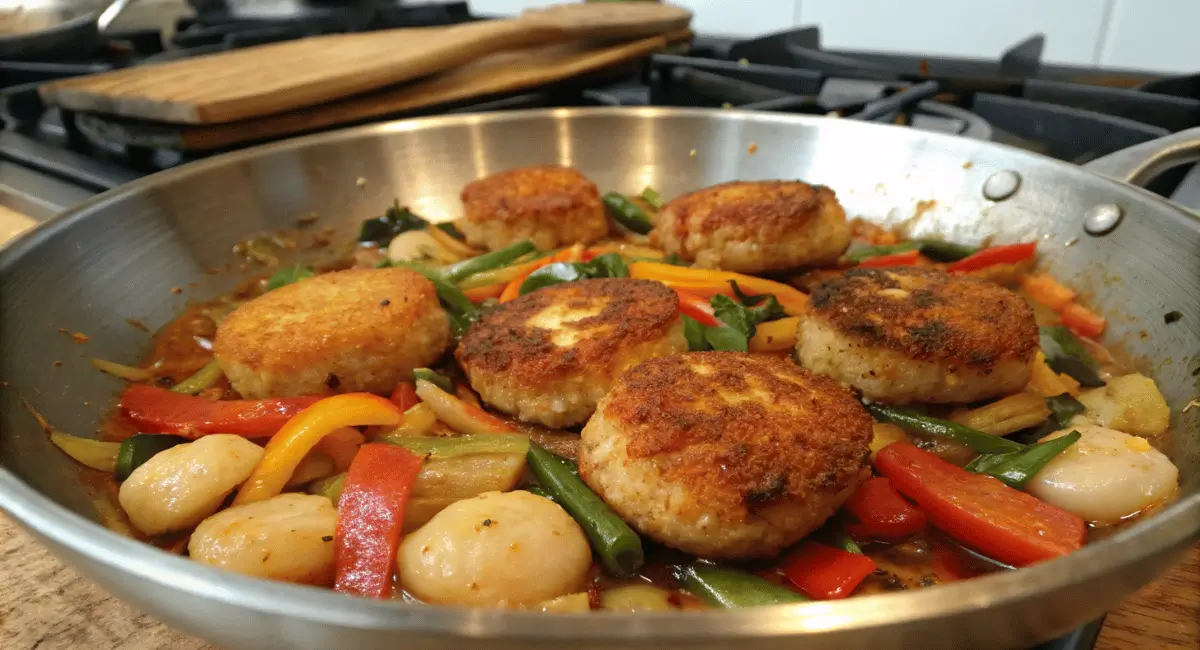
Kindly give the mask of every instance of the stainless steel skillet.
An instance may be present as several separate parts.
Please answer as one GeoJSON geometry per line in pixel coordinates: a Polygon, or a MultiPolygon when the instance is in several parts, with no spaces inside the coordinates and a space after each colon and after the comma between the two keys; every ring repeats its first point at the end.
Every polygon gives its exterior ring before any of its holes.
{"type": "Polygon", "coordinates": [[[240,278],[204,272],[229,260],[233,243],[263,231],[289,227],[307,214],[346,233],[396,198],[431,218],[455,216],[462,185],[482,175],[521,165],[554,162],[579,168],[604,188],[634,191],[651,184],[668,196],[729,179],[800,178],[835,188],[848,213],[891,223],[907,222],[914,235],[936,234],[959,241],[1039,241],[1043,260],[1058,277],[1091,294],[1110,318],[1111,336],[1158,381],[1173,411],[1173,458],[1181,470],[1181,499],[1152,518],[1067,558],[1018,572],[915,592],[786,607],[670,615],[546,615],[427,607],[349,599],[328,591],[270,583],[208,569],[95,526],[90,494],[67,459],[55,450],[8,390],[0,398],[0,506],[64,559],[106,589],[170,624],[227,648],[545,648],[674,647],[686,648],[1017,647],[1044,640],[1100,615],[1169,566],[1200,531],[1200,409],[1180,412],[1196,396],[1200,360],[1200,217],[1118,179],[1143,181],[1160,166],[1197,157],[1200,132],[1186,132],[1098,160],[1087,170],[1003,146],[908,129],[819,118],[750,112],[647,108],[643,109],[568,109],[439,117],[369,126],[293,140],[221,156],[143,179],[88,201],[0,251],[0,377],[19,387],[56,426],[79,435],[92,431],[121,385],[87,366],[86,356],[131,360],[146,350],[147,336],[123,322],[132,317],[158,328],[178,313],[189,299],[206,299],[232,287],[240,278]],[[78,347],[57,328],[89,334],[91,341],[78,347]],[[1183,318],[1168,325],[1162,316],[1178,310],[1183,318]]]}

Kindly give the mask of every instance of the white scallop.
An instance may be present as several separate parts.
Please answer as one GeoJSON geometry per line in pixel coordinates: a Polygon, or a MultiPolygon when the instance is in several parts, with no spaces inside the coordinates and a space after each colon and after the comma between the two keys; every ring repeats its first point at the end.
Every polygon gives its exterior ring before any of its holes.
{"type": "Polygon", "coordinates": [[[591,550],[581,528],[559,505],[523,490],[505,493],[490,492],[452,504],[433,517],[428,523],[403,539],[398,554],[399,576],[402,586],[415,597],[430,603],[509,608],[528,606],[581,590],[591,562],[591,550]]]}
{"type": "Polygon", "coordinates": [[[1079,426],[1056,432],[1044,437],[1043,441],[1059,437],[1075,429],[1081,433],[1080,440],[1054,459],[1027,483],[1025,488],[1030,494],[1098,525],[1110,524],[1167,500],[1176,491],[1178,483],[1178,469],[1167,457],[1141,438],[1099,426],[1079,426]]]}

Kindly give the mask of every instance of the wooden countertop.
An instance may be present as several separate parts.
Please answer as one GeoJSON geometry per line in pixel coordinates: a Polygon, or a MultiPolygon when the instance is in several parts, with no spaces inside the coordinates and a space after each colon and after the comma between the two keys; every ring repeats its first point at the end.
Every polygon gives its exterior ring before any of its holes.
{"type": "MultiPolygon", "coordinates": [[[[173,630],[112,597],[73,572],[0,513],[0,604],[0,647],[7,650],[132,649],[211,650],[213,646],[173,630]]],[[[1187,559],[1109,615],[1094,650],[1195,650],[1200,647],[1200,544],[1189,552],[1187,559]]]]}

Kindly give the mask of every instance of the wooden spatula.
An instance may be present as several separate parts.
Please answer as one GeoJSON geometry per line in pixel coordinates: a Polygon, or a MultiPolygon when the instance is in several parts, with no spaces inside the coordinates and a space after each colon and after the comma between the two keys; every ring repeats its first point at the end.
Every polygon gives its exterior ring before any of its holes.
{"type": "Polygon", "coordinates": [[[474,22],[447,27],[398,29],[364,33],[328,35],[58,81],[43,85],[40,90],[44,102],[75,110],[106,113],[157,121],[196,124],[221,123],[272,114],[348,96],[453,68],[496,52],[581,40],[632,40],[686,28],[692,15],[684,9],[659,3],[639,2],[560,5],[526,12],[516,19],[474,22]]]}

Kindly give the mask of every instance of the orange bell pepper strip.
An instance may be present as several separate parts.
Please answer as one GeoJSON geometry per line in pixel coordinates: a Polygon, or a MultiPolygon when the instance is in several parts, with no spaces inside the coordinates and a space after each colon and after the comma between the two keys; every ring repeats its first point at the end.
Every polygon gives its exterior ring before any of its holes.
{"type": "Polygon", "coordinates": [[[795,346],[800,319],[799,317],[787,317],[757,325],[755,333],[748,342],[748,351],[753,352],[778,352],[789,351],[795,346]]]}
{"type": "Polygon", "coordinates": [[[125,414],[135,423],[141,432],[172,434],[193,438],[212,433],[227,433],[252,438],[271,436],[302,410],[320,401],[321,397],[296,397],[253,400],[228,400],[216,401],[196,396],[187,395],[143,384],[133,384],[122,395],[120,405],[125,414]]]}
{"type": "Polygon", "coordinates": [[[732,272],[678,266],[649,262],[636,262],[629,265],[630,277],[660,281],[669,286],[676,287],[697,295],[720,293],[732,294],[731,281],[736,281],[740,289],[747,294],[774,294],[788,316],[799,316],[807,311],[809,299],[807,295],[788,285],[763,278],[732,272]]]}
{"type": "Polygon", "coordinates": [[[1061,310],[1060,315],[1063,325],[1079,336],[1094,339],[1099,338],[1104,332],[1106,328],[1106,319],[1076,302],[1072,302],[1061,310]]]}
{"type": "Polygon", "coordinates": [[[539,269],[557,262],[573,262],[586,261],[595,255],[588,255],[581,244],[576,244],[549,257],[531,262],[529,270],[510,281],[499,296],[499,302],[504,303],[519,297],[521,286],[531,273],[539,269]]]}
{"type": "Polygon", "coordinates": [[[402,411],[406,411],[421,402],[415,391],[415,386],[413,382],[409,381],[400,381],[390,397],[390,401],[396,405],[402,411]]]}
{"type": "Polygon", "coordinates": [[[348,393],[325,398],[291,418],[271,439],[265,447],[265,454],[250,477],[239,491],[233,503],[237,505],[258,502],[278,495],[303,458],[326,436],[343,427],[378,425],[397,426],[403,421],[402,411],[389,400],[367,393],[348,393]]]}
{"type": "Polygon", "coordinates": [[[1059,282],[1048,273],[1038,273],[1024,276],[1021,280],[1021,288],[1036,302],[1054,310],[1060,310],[1075,300],[1076,296],[1075,292],[1059,282]]]}
{"type": "Polygon", "coordinates": [[[462,290],[463,294],[470,300],[475,303],[479,303],[491,298],[499,298],[502,294],[507,286],[504,282],[495,284],[472,288],[462,290]]]}
{"type": "Polygon", "coordinates": [[[920,251],[916,249],[888,255],[881,255],[865,259],[858,264],[856,268],[878,268],[898,266],[909,266],[918,264],[921,258],[920,251]]]}
{"type": "Polygon", "coordinates": [[[339,502],[335,542],[335,590],[342,593],[380,599],[390,596],[394,564],[403,529],[404,511],[422,463],[422,458],[405,448],[387,444],[372,443],[363,446],[349,468],[339,502]]]}

